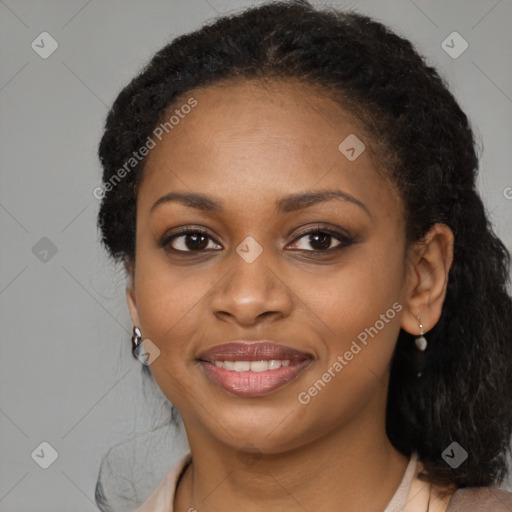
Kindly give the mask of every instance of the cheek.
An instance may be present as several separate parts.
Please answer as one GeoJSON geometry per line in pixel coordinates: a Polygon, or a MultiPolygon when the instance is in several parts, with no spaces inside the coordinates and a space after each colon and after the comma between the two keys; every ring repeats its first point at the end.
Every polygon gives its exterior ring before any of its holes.
{"type": "Polygon", "coordinates": [[[397,308],[392,309],[393,304],[400,300],[403,283],[402,257],[398,250],[389,251],[379,250],[376,244],[368,244],[364,246],[360,246],[340,264],[314,274],[300,273],[300,277],[295,279],[293,289],[306,312],[310,311],[309,316],[317,326],[331,338],[336,338],[342,341],[353,337],[366,328],[372,326],[391,308],[386,318],[386,325],[398,323],[396,318],[397,308]]]}
{"type": "Polygon", "coordinates": [[[400,271],[383,272],[371,267],[362,267],[358,270],[354,268],[348,273],[339,272],[336,277],[326,281],[323,293],[317,291],[310,301],[313,311],[309,315],[312,327],[320,334],[322,343],[319,353],[319,368],[304,385],[299,400],[303,407],[304,419],[315,425],[315,429],[327,429],[334,424],[349,420],[366,408],[372,409],[377,402],[386,400],[386,379],[400,327],[400,312],[404,307],[399,303],[400,271]]]}
{"type": "Polygon", "coordinates": [[[169,401],[177,407],[185,416],[194,412],[195,397],[194,383],[190,378],[190,370],[196,364],[193,357],[194,340],[204,334],[201,329],[204,316],[198,315],[202,307],[201,303],[212,284],[206,275],[204,280],[180,276],[168,266],[160,269],[157,263],[147,265],[145,270],[139,272],[136,282],[138,309],[143,339],[149,338],[160,350],[159,357],[151,364],[150,369],[155,381],[169,401]]]}
{"type": "Polygon", "coordinates": [[[177,269],[168,264],[160,262],[160,256],[138,260],[137,264],[135,285],[138,310],[144,337],[148,337],[156,342],[161,350],[168,352],[178,350],[200,326],[196,313],[202,308],[201,303],[208,294],[215,281],[210,273],[204,272],[200,275],[194,276],[194,271],[191,267],[177,269]]]}

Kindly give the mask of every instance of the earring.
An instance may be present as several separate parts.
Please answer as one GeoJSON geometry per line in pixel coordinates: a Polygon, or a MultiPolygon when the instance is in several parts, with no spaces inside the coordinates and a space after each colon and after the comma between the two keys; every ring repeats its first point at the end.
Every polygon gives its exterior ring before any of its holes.
{"type": "Polygon", "coordinates": [[[139,328],[134,326],[133,329],[133,334],[131,339],[132,343],[132,352],[135,358],[135,352],[139,345],[141,344],[142,340],[141,332],[139,328]]]}
{"type": "Polygon", "coordinates": [[[427,341],[425,337],[423,335],[423,325],[419,319],[420,334],[419,336],[415,338],[415,344],[418,350],[424,352],[427,346],[427,341]]]}

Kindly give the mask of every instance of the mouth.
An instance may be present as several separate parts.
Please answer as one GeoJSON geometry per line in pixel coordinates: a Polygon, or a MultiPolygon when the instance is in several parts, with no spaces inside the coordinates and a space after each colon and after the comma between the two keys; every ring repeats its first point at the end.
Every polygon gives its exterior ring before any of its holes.
{"type": "Polygon", "coordinates": [[[234,342],[216,346],[204,352],[198,357],[198,361],[206,375],[213,384],[237,396],[248,397],[254,397],[266,395],[294,380],[309,366],[313,359],[311,355],[286,346],[267,341],[260,341],[256,342],[234,342]]]}

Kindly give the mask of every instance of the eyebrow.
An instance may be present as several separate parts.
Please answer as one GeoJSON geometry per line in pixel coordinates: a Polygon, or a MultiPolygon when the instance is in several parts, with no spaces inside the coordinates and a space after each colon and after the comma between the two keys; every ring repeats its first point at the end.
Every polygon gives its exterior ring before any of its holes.
{"type": "MultiPolygon", "coordinates": [[[[319,190],[293,194],[279,198],[276,202],[276,208],[279,213],[287,213],[309,207],[315,204],[331,200],[340,200],[354,204],[358,206],[365,211],[370,218],[372,217],[371,213],[364,203],[348,193],[336,189],[332,190],[319,190]]],[[[204,194],[193,193],[171,192],[159,198],[150,208],[150,214],[160,205],[166,203],[178,202],[188,207],[195,208],[204,211],[215,213],[221,213],[223,210],[223,202],[204,194]]]]}

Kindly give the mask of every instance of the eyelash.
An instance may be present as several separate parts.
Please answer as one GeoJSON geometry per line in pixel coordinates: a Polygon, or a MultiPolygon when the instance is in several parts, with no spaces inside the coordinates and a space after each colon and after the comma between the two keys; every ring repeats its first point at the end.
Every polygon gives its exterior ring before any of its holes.
{"type": "MultiPolygon", "coordinates": [[[[300,234],[291,242],[294,243],[302,238],[314,234],[323,234],[328,235],[336,239],[340,244],[332,248],[321,250],[317,249],[311,250],[296,249],[296,250],[316,254],[328,254],[351,245],[355,242],[354,238],[348,235],[328,228],[324,228],[319,225],[300,234]]],[[[211,237],[207,231],[199,228],[187,226],[178,232],[168,236],[164,236],[159,243],[159,247],[178,254],[191,254],[211,251],[213,249],[191,250],[185,251],[169,247],[172,241],[185,235],[200,235],[208,238],[218,245],[220,245],[211,237]]]]}

